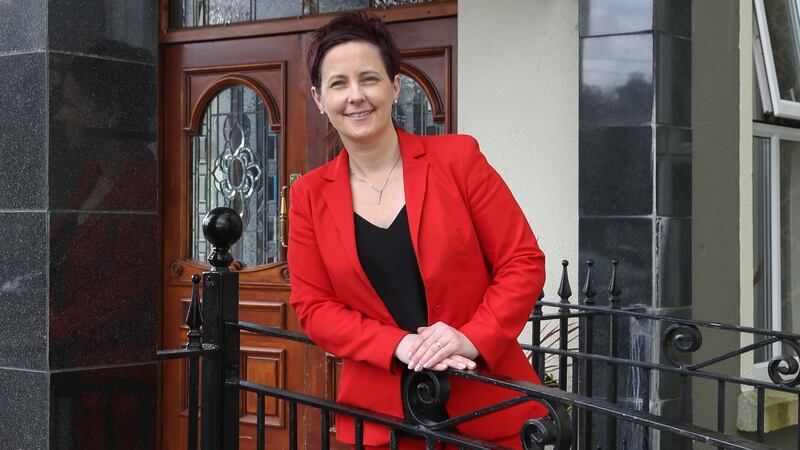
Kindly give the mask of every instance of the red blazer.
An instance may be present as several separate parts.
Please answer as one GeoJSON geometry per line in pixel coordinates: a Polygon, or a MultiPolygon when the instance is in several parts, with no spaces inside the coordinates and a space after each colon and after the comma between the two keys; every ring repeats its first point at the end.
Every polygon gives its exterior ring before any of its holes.
{"type": "MultiPolygon", "coordinates": [[[[426,294],[429,324],[442,321],[462,331],[480,351],[479,368],[501,376],[539,382],[517,341],[544,283],[544,257],[523,214],[505,183],[481,153],[475,139],[466,135],[418,136],[398,130],[404,177],[406,205],[411,236],[426,294]]],[[[291,276],[291,300],[302,327],[318,346],[344,359],[337,401],[400,417],[403,416],[400,381],[402,364],[394,358],[394,349],[407,332],[399,328],[372,286],[360,264],[356,248],[348,155],[346,149],[333,161],[299,178],[291,188],[291,198],[288,260],[291,276]]],[[[489,441],[518,433],[526,419],[544,416],[546,410],[540,403],[530,402],[465,423],[457,428],[462,433],[489,441]]],[[[451,376],[451,396],[446,407],[451,417],[516,396],[514,392],[451,376]]],[[[365,445],[385,445],[388,441],[388,431],[382,427],[365,422],[364,435],[365,445]]],[[[337,420],[337,438],[344,443],[354,443],[353,419],[339,416],[337,420]]]]}

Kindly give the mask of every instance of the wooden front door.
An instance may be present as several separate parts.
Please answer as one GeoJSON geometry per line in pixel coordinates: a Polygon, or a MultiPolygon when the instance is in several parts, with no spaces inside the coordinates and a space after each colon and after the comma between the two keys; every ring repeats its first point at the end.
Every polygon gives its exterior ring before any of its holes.
{"type": "MultiPolygon", "coordinates": [[[[297,177],[332,158],[323,145],[327,119],[320,116],[310,96],[304,61],[311,31],[331,17],[317,16],[310,18],[264,22],[264,34],[253,33],[253,24],[235,25],[222,29],[184,31],[161,38],[161,119],[160,148],[162,171],[160,190],[162,201],[163,284],[160,328],[162,348],[176,348],[185,344],[187,331],[184,320],[191,293],[191,276],[210,267],[205,261],[209,250],[200,230],[203,214],[215,206],[230,206],[240,212],[246,227],[242,239],[232,250],[235,258],[234,269],[240,271],[240,320],[302,332],[289,302],[289,281],[285,244],[287,225],[280,218],[287,187],[297,177]]],[[[423,6],[381,12],[402,49],[403,87],[394,117],[407,129],[427,135],[455,131],[456,20],[454,3],[451,12],[432,19],[423,6]]],[[[243,332],[241,336],[241,377],[250,381],[335,399],[339,363],[336,359],[318,348],[243,332]]],[[[186,449],[187,363],[172,361],[163,364],[160,409],[160,440],[162,449],[186,449]]],[[[266,399],[267,449],[287,448],[288,408],[284,403],[266,399]]],[[[255,448],[256,396],[243,394],[240,401],[240,449],[255,448]]],[[[300,448],[319,448],[319,412],[299,409],[300,448]]]]}

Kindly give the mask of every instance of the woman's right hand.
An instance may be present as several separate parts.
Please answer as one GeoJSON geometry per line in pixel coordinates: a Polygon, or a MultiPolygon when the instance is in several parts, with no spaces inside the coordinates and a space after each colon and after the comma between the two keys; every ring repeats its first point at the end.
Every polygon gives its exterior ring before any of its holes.
{"type": "MultiPolygon", "coordinates": [[[[456,353],[444,358],[438,364],[428,369],[436,371],[443,371],[449,368],[464,370],[468,368],[475,368],[475,362],[456,353]]],[[[406,334],[401,340],[394,352],[396,358],[407,366],[410,362],[410,351],[420,334],[406,334]]]]}

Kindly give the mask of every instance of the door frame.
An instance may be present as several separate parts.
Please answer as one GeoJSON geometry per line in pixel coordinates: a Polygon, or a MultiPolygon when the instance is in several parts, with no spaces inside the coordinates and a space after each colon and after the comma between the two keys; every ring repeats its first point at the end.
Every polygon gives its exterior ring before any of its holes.
{"type": "MultiPolygon", "coordinates": [[[[159,237],[158,262],[160,283],[164,281],[163,272],[170,269],[163,262],[164,213],[173,206],[164,204],[164,192],[162,188],[165,176],[164,169],[165,152],[164,145],[165,132],[164,109],[164,62],[163,49],[169,45],[287,34],[304,33],[315,30],[341,13],[331,13],[239,23],[183,29],[168,29],[168,0],[159,0],[158,59],[157,113],[158,147],[158,183],[157,202],[159,237]]],[[[398,6],[389,9],[373,8],[363,10],[377,15],[386,23],[408,22],[457,16],[458,4],[457,0],[434,0],[433,2],[398,6]]],[[[157,404],[157,440],[159,449],[162,443],[162,400],[164,387],[160,365],[157,404]]],[[[158,291],[156,318],[159,349],[164,347],[164,340],[162,312],[164,306],[161,286],[158,291]]],[[[449,110],[454,110],[456,106],[455,88],[451,92],[449,110]]],[[[454,133],[456,124],[447,119],[446,128],[454,133]]],[[[452,76],[456,74],[449,74],[447,90],[451,89],[452,76]]],[[[453,68],[457,68],[457,62],[453,60],[453,68]]]]}

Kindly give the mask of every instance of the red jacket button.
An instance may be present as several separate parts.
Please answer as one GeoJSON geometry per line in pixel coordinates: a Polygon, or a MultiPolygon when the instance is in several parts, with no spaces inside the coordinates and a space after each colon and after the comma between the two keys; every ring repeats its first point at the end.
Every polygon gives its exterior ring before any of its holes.
{"type": "Polygon", "coordinates": [[[445,309],[444,305],[440,304],[434,305],[433,312],[440,315],[444,313],[445,309]]]}

